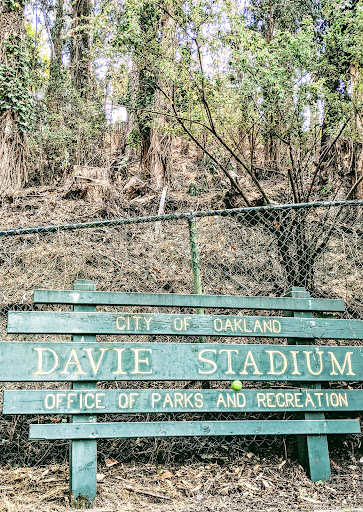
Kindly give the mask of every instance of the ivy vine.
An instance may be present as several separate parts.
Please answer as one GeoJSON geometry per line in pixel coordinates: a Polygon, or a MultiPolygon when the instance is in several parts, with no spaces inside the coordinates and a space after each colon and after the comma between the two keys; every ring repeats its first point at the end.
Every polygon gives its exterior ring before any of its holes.
{"type": "MultiPolygon", "coordinates": [[[[24,132],[30,128],[34,120],[33,103],[29,91],[29,63],[28,58],[22,46],[20,36],[11,34],[3,43],[7,60],[7,64],[0,64],[0,113],[10,110],[13,113],[20,131],[24,132]]],[[[12,0],[6,0],[8,3],[12,0]]]]}

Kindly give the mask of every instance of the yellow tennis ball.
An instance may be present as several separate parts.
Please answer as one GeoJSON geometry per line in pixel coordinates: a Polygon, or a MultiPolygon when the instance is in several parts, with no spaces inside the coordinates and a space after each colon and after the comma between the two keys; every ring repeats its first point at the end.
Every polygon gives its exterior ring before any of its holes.
{"type": "Polygon", "coordinates": [[[242,382],[238,380],[234,380],[236,381],[233,381],[231,385],[232,389],[236,390],[240,390],[242,387],[242,382]]]}

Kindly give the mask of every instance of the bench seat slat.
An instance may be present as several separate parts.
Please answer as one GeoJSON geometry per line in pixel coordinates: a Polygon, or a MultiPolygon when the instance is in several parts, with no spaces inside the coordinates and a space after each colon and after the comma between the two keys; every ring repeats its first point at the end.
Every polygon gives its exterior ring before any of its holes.
{"type": "Polygon", "coordinates": [[[343,300],[334,299],[295,298],[285,297],[280,298],[270,297],[228,296],[173,294],[143,293],[133,293],[97,291],[92,292],[86,291],[40,290],[34,290],[34,303],[41,304],[72,304],[134,306],[182,307],[247,309],[270,310],[309,311],[342,312],[345,308],[343,300]]]}
{"type": "Polygon", "coordinates": [[[121,422],[92,424],[88,423],[60,424],[31,424],[29,438],[33,440],[48,439],[87,439],[157,437],[228,435],[275,435],[306,434],[310,435],[360,433],[360,424],[358,420],[256,420],[236,421],[231,420],[227,421],[212,421],[140,422],[121,422]]]}
{"type": "Polygon", "coordinates": [[[128,313],[35,312],[8,312],[8,333],[80,334],[147,335],[155,334],[193,336],[228,336],[259,337],[316,339],[363,339],[363,321],[359,320],[294,318],[286,317],[207,315],[128,313]]]}

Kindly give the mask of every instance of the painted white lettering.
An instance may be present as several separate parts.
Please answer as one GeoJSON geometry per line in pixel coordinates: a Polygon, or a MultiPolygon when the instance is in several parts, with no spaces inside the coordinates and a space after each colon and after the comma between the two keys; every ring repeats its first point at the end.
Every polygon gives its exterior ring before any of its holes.
{"type": "Polygon", "coordinates": [[[102,404],[103,397],[107,395],[104,393],[96,393],[96,396],[95,405],[97,409],[105,409],[105,406],[103,405],[102,404]]]}
{"type": "Polygon", "coordinates": [[[303,406],[305,405],[301,404],[301,401],[302,393],[295,393],[295,407],[298,408],[305,407],[303,406]]]}
{"type": "Polygon", "coordinates": [[[255,321],[254,332],[256,332],[258,327],[258,329],[259,329],[262,334],[264,332],[260,322],[261,321],[257,320],[255,321]]]}
{"type": "Polygon", "coordinates": [[[77,375],[86,375],[87,373],[82,368],[77,354],[76,349],[72,348],[70,352],[68,359],[64,368],[60,373],[65,375],[71,373],[67,370],[69,366],[76,366],[78,370],[74,373],[77,375]]]}
{"type": "Polygon", "coordinates": [[[264,393],[257,393],[257,401],[258,407],[262,407],[260,406],[266,407],[266,397],[264,393]]]}
{"type": "Polygon", "coordinates": [[[120,393],[118,397],[118,407],[122,409],[126,409],[128,406],[128,394],[126,393],[120,393]]]}
{"type": "MultiPolygon", "coordinates": [[[[322,358],[323,352],[318,350],[317,350],[313,353],[318,355],[319,359],[319,369],[316,370],[318,371],[313,371],[313,370],[311,366],[311,357],[312,351],[304,351],[305,357],[306,355],[306,360],[307,368],[310,374],[315,375],[319,375],[322,373],[323,369],[323,365],[322,358]]],[[[314,359],[315,361],[315,356],[314,359]]],[[[316,366],[317,368],[317,363],[316,366]]]]}
{"type": "Polygon", "coordinates": [[[301,372],[298,371],[297,357],[297,353],[298,355],[299,351],[288,351],[292,354],[293,364],[294,369],[292,373],[290,374],[295,375],[301,375],[301,372]]]}
{"type": "Polygon", "coordinates": [[[212,369],[208,370],[209,371],[199,369],[198,367],[198,373],[201,374],[207,375],[215,373],[217,370],[217,365],[214,361],[210,359],[206,359],[206,358],[202,356],[207,352],[211,353],[216,354],[216,350],[214,349],[204,349],[199,352],[198,356],[198,360],[204,363],[208,364],[212,366],[212,369]]]}
{"type": "Polygon", "coordinates": [[[251,330],[247,329],[247,326],[246,319],[243,319],[244,326],[244,330],[246,333],[249,332],[254,332],[251,330]]]}
{"type": "Polygon", "coordinates": [[[235,374],[235,373],[232,368],[232,353],[234,353],[238,354],[238,350],[234,349],[220,349],[219,352],[220,354],[225,352],[227,354],[228,370],[224,373],[229,374],[235,374]]]}
{"type": "Polygon", "coordinates": [[[84,399],[85,408],[87,409],[91,409],[95,407],[95,403],[94,398],[95,398],[93,393],[86,393],[84,399]],[[90,402],[89,400],[90,398],[90,402]]]}
{"type": "Polygon", "coordinates": [[[217,319],[214,320],[214,330],[218,332],[220,332],[224,329],[223,328],[222,320],[217,318],[217,319]]]}
{"type": "Polygon", "coordinates": [[[56,396],[56,407],[58,410],[60,406],[63,402],[63,400],[66,396],[66,394],[64,393],[57,393],[56,396]]]}
{"type": "Polygon", "coordinates": [[[321,402],[321,396],[324,394],[321,392],[316,392],[314,393],[318,400],[319,407],[321,407],[322,403],[321,402]]]}
{"type": "Polygon", "coordinates": [[[268,408],[275,408],[276,406],[274,400],[275,396],[274,393],[266,393],[267,405],[268,408]]]}
{"type": "Polygon", "coordinates": [[[134,352],[135,358],[135,367],[131,374],[152,374],[152,369],[145,371],[140,370],[140,364],[150,365],[149,364],[149,358],[147,357],[144,359],[140,359],[140,353],[144,352],[148,352],[152,355],[152,349],[150,348],[138,349],[140,348],[134,348],[130,349],[134,352]]]}
{"type": "Polygon", "coordinates": [[[246,397],[244,393],[238,393],[236,394],[237,398],[237,403],[238,407],[243,408],[246,406],[246,397]]]}
{"type": "Polygon", "coordinates": [[[266,373],[269,375],[281,375],[286,372],[287,366],[287,359],[285,355],[280,351],[276,350],[266,350],[265,352],[269,355],[270,363],[270,371],[266,373]],[[281,360],[279,366],[281,367],[279,371],[275,368],[276,361],[275,360],[275,354],[281,357],[281,360]]]}
{"type": "Polygon", "coordinates": [[[332,370],[333,371],[329,374],[332,375],[338,375],[338,374],[335,369],[335,367],[336,367],[340,374],[343,375],[345,371],[345,367],[348,366],[348,372],[345,374],[347,375],[353,376],[357,375],[353,372],[352,367],[351,354],[352,356],[353,352],[347,352],[342,366],[339,364],[333,352],[327,351],[331,358],[332,370]]]}
{"type": "Polygon", "coordinates": [[[219,393],[217,400],[217,407],[219,407],[221,405],[226,408],[227,406],[222,393],[219,393]]]}
{"type": "Polygon", "coordinates": [[[150,322],[152,321],[153,317],[145,317],[144,315],[145,324],[146,322],[146,328],[148,332],[150,329],[150,322]]]}
{"type": "Polygon", "coordinates": [[[152,404],[152,408],[155,408],[155,404],[161,400],[161,394],[159,393],[154,392],[153,394],[152,392],[151,400],[152,404]]]}
{"type": "Polygon", "coordinates": [[[281,408],[285,407],[284,396],[284,394],[282,393],[277,393],[276,396],[276,400],[277,406],[281,408]],[[283,401],[280,401],[280,397],[281,399],[283,401]]]}
{"type": "Polygon", "coordinates": [[[281,331],[281,325],[280,321],[276,320],[274,320],[272,321],[273,331],[275,333],[280,333],[281,331]]]}
{"type": "Polygon", "coordinates": [[[341,408],[344,404],[344,406],[348,407],[348,401],[347,394],[345,393],[340,393],[339,396],[339,404],[341,408]]]}
{"type": "Polygon", "coordinates": [[[240,371],[240,375],[248,375],[247,367],[251,365],[254,369],[253,375],[262,375],[262,371],[261,373],[258,368],[255,360],[251,351],[250,349],[247,354],[243,368],[241,372],[240,371]]]}
{"type": "Polygon", "coordinates": [[[100,367],[104,354],[108,349],[109,348],[103,348],[99,349],[101,353],[99,358],[97,364],[95,363],[92,352],[94,349],[89,348],[85,348],[84,351],[86,352],[91,365],[94,375],[96,375],[100,367]]]}
{"type": "Polygon", "coordinates": [[[117,370],[113,372],[114,375],[125,374],[126,374],[126,372],[122,370],[122,354],[125,349],[123,348],[115,348],[114,350],[116,351],[117,355],[117,370]]]}
{"type": "Polygon", "coordinates": [[[195,402],[195,407],[198,408],[202,408],[204,405],[204,398],[202,393],[196,393],[194,398],[195,402]]]}
{"type": "Polygon", "coordinates": [[[174,329],[178,331],[182,331],[183,329],[183,323],[182,318],[177,317],[175,318],[174,319],[174,329]]]}
{"type": "Polygon", "coordinates": [[[116,329],[121,330],[121,331],[125,329],[125,318],[122,316],[116,318],[116,329]]]}
{"type": "Polygon", "coordinates": [[[228,393],[227,396],[227,407],[232,407],[230,406],[236,407],[236,394],[232,394],[228,393]]]}
{"type": "Polygon", "coordinates": [[[67,409],[69,409],[71,408],[71,404],[74,403],[74,399],[78,396],[77,395],[76,393],[68,393],[67,396],[67,409]]]}
{"type": "Polygon", "coordinates": [[[55,395],[53,394],[47,394],[45,397],[44,401],[44,405],[47,410],[50,410],[55,408],[55,395]]]}
{"type": "Polygon", "coordinates": [[[47,348],[34,348],[33,350],[37,352],[37,370],[32,374],[37,375],[48,375],[54,372],[59,364],[59,360],[58,356],[54,350],[47,348]],[[46,371],[43,370],[43,355],[46,351],[47,352],[54,358],[54,362],[53,366],[50,370],[46,371]]]}

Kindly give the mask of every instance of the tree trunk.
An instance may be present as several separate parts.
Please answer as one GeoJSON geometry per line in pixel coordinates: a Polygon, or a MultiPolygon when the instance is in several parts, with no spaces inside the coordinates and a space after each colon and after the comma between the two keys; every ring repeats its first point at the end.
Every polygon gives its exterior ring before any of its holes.
{"type": "Polygon", "coordinates": [[[91,46],[90,27],[89,28],[92,12],[92,0],[75,0],[72,4],[72,26],[71,31],[72,35],[70,52],[71,60],[71,74],[73,85],[82,97],[87,97],[91,83],[91,67],[90,50],[91,46]]]}
{"type": "MultiPolygon", "coordinates": [[[[351,198],[355,198],[361,200],[363,199],[363,180],[361,180],[363,173],[363,127],[361,117],[356,109],[353,110],[354,120],[354,125],[358,140],[353,142],[354,166],[353,172],[351,173],[352,177],[352,188],[357,184],[355,189],[351,198]]],[[[358,105],[362,103],[362,94],[360,82],[360,78],[361,74],[359,68],[351,64],[350,70],[351,84],[351,94],[354,105],[358,105]]]]}
{"type": "Polygon", "coordinates": [[[23,9],[25,5],[21,2],[17,3],[3,2],[0,14],[0,68],[1,72],[0,83],[0,100],[5,106],[0,108],[0,193],[5,194],[22,187],[27,177],[25,131],[31,109],[25,65],[23,42],[23,9]],[[24,106],[24,110],[19,110],[20,101],[24,106]]]}
{"type": "MultiPolygon", "coordinates": [[[[168,180],[169,168],[171,153],[172,138],[166,131],[166,120],[163,112],[167,110],[165,103],[165,98],[158,89],[155,94],[155,98],[154,111],[159,112],[154,119],[152,127],[150,150],[150,175],[153,188],[159,191],[162,189],[168,180]]],[[[171,6],[166,6],[169,8],[165,10],[161,20],[161,29],[162,33],[161,44],[161,50],[163,56],[171,51],[173,53],[175,46],[175,34],[173,18],[170,14],[171,6]]]]}
{"type": "Polygon", "coordinates": [[[56,5],[56,16],[54,24],[50,30],[52,42],[52,51],[49,74],[49,81],[47,93],[50,101],[53,105],[58,106],[58,100],[59,88],[62,76],[62,63],[63,41],[63,33],[65,21],[64,12],[64,0],[57,0],[56,5]]]}

